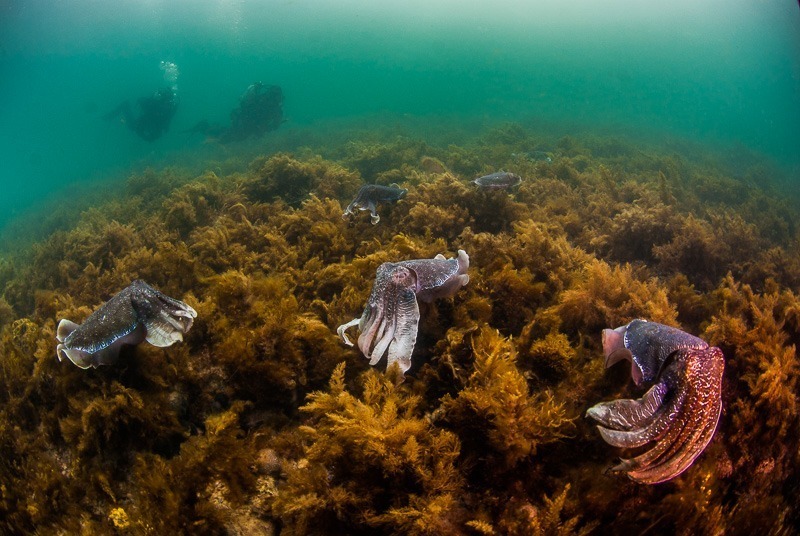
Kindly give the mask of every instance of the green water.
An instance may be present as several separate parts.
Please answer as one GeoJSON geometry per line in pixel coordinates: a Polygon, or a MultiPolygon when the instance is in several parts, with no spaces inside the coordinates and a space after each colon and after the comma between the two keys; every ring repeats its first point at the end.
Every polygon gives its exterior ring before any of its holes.
{"type": "Polygon", "coordinates": [[[324,143],[326,138],[339,139],[341,125],[356,123],[380,131],[398,127],[421,137],[435,132],[440,142],[495,123],[516,122],[560,135],[586,130],[648,140],[681,139],[700,143],[730,159],[733,168],[742,153],[761,155],[790,179],[800,181],[800,11],[795,0],[642,2],[635,0],[457,2],[281,1],[149,1],[129,2],[0,0],[0,226],[48,202],[70,205],[81,191],[110,186],[141,167],[192,163],[201,168],[206,158],[235,155],[237,146],[213,147],[183,131],[203,118],[224,123],[247,85],[258,80],[284,88],[286,124],[260,141],[260,152],[270,152],[284,144],[324,143]],[[143,141],[121,125],[101,120],[102,115],[123,100],[134,101],[164,84],[158,65],[164,59],[179,65],[179,108],[168,133],[154,143],[143,141]]]}

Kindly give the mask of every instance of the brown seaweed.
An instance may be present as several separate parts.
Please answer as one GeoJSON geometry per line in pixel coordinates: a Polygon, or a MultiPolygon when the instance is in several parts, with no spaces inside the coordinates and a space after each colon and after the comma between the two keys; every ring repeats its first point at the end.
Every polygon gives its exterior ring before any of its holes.
{"type": "Polygon", "coordinates": [[[366,139],[258,157],[249,166],[239,157],[207,165],[209,171],[193,176],[182,169],[148,170],[131,177],[124,192],[80,214],[57,220],[73,222],[0,264],[0,520],[8,533],[177,534],[201,533],[362,534],[558,534],[597,531],[612,533],[789,533],[800,521],[795,482],[800,478],[799,436],[800,246],[796,193],[732,176],[700,152],[682,153],[604,137],[570,136],[557,141],[515,125],[502,125],[458,146],[408,138],[366,139]],[[598,330],[640,317],[687,328],[725,353],[721,417],[715,438],[690,469],[667,484],[648,488],[599,475],[607,461],[588,422],[578,418],[594,400],[632,396],[624,372],[603,373],[598,330]],[[396,259],[425,258],[460,248],[471,252],[470,284],[420,320],[414,377],[399,386],[338,343],[334,330],[365,303],[377,266],[396,259]],[[148,346],[123,350],[119,366],[87,371],[57,366],[53,345],[58,317],[85,318],[113,292],[139,277],[199,312],[189,337],[168,352],[148,346]],[[346,225],[340,214],[363,182],[401,183],[410,191],[377,225],[346,225]],[[474,191],[469,180],[497,169],[509,169],[526,178],[513,195],[474,191]],[[550,163],[512,156],[545,148],[553,155],[550,163]]]}

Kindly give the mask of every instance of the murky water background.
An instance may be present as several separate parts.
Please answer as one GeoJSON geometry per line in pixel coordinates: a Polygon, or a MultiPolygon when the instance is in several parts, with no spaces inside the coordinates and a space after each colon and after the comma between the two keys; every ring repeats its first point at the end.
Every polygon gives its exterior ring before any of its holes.
{"type": "Polygon", "coordinates": [[[733,167],[762,153],[791,178],[800,178],[800,9],[794,0],[645,3],[632,0],[506,1],[467,6],[453,0],[440,2],[296,1],[149,1],[129,2],[1,0],[0,15],[0,226],[56,194],[64,204],[85,184],[114,184],[134,170],[149,165],[202,165],[206,158],[232,156],[238,148],[209,146],[199,137],[182,132],[203,118],[224,123],[246,87],[255,80],[283,87],[287,122],[278,134],[261,139],[259,151],[269,153],[280,143],[316,143],[339,136],[339,126],[356,122],[368,129],[413,131],[416,136],[461,134],[498,122],[517,122],[556,134],[587,130],[650,140],[674,138],[700,142],[728,157],[733,167]],[[120,125],[101,120],[102,115],[122,101],[149,95],[162,84],[161,60],[174,61],[180,67],[179,89],[180,105],[169,132],[154,143],[145,142],[120,125]]]}

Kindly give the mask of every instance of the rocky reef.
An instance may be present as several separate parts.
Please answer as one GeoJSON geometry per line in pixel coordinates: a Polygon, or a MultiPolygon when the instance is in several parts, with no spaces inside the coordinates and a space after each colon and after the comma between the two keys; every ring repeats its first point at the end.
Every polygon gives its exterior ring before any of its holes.
{"type": "Polygon", "coordinates": [[[190,177],[168,170],[131,175],[125,193],[84,212],[75,226],[55,232],[25,253],[0,259],[0,532],[11,534],[365,534],[470,535],[791,533],[799,524],[800,438],[800,220],[796,192],[763,167],[733,173],[702,155],[684,155],[594,136],[546,140],[513,125],[488,132],[465,146],[437,146],[405,137],[263,156],[234,172],[190,177]],[[647,486],[606,471],[619,455],[629,459],[636,451],[610,448],[583,414],[599,400],[639,397],[627,370],[604,368],[601,330],[638,318],[680,328],[719,348],[725,356],[720,423],[707,448],[682,475],[665,483],[647,486]],[[338,340],[336,327],[361,314],[378,267],[386,262],[454,255],[460,248],[470,253],[469,284],[449,299],[421,305],[436,313],[421,315],[411,368],[402,383],[338,340]],[[182,344],[169,347],[124,346],[115,364],[85,371],[56,358],[57,319],[81,321],[135,279],[142,279],[198,313],[182,344]],[[343,210],[364,183],[397,184],[409,191],[398,203],[379,206],[381,225],[341,218],[343,210]],[[524,178],[514,191],[477,189],[471,180],[502,169],[524,178]],[[525,157],[546,150],[548,159],[525,157]]]}

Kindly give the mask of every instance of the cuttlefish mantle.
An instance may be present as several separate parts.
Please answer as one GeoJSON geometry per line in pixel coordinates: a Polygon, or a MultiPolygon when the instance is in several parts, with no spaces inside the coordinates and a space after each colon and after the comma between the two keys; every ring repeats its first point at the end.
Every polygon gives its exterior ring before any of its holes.
{"type": "Polygon", "coordinates": [[[371,215],[371,221],[374,226],[380,221],[380,217],[377,213],[377,204],[382,203],[396,202],[404,197],[407,192],[407,189],[402,189],[396,184],[392,184],[388,186],[373,184],[368,184],[361,187],[352,201],[345,210],[342,216],[344,220],[349,216],[355,214],[355,210],[369,210],[371,215]]]}
{"type": "Polygon", "coordinates": [[[189,331],[197,314],[195,310],[185,303],[167,296],[140,280],[136,280],[97,309],[80,325],[66,319],[61,320],[57,329],[57,355],[60,361],[66,357],[81,369],[111,364],[117,360],[120,349],[125,345],[135,345],[145,341],[155,346],[166,347],[184,339],[183,335],[189,331]]]}
{"type": "Polygon", "coordinates": [[[467,273],[469,258],[465,251],[459,250],[456,258],[445,259],[440,253],[435,258],[383,263],[378,267],[374,284],[369,298],[361,317],[339,326],[337,333],[348,346],[354,345],[346,335],[346,330],[357,325],[360,332],[358,345],[363,354],[370,359],[370,365],[376,365],[388,350],[387,368],[397,361],[401,373],[405,373],[411,366],[411,356],[416,340],[420,315],[418,301],[431,302],[435,299],[450,296],[470,281],[467,273]]]}

